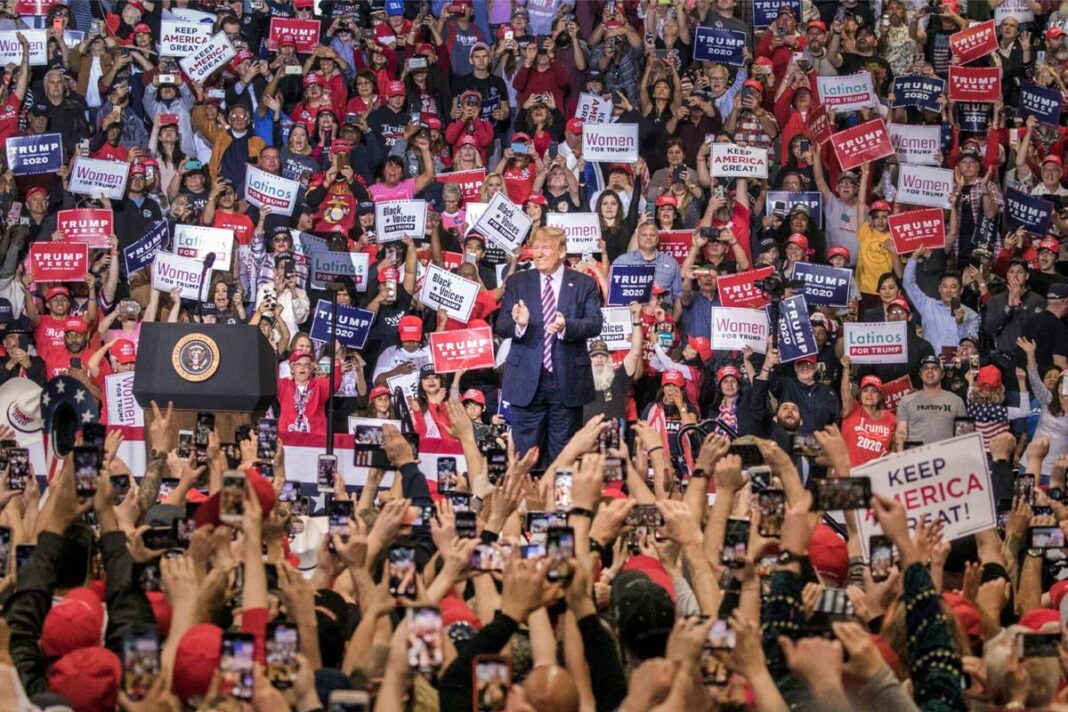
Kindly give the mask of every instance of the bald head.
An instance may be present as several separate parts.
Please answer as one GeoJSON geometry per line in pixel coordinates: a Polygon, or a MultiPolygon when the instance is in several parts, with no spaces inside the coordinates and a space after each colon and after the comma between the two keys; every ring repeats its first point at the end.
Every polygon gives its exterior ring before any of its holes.
{"type": "Polygon", "coordinates": [[[577,688],[570,674],[565,668],[555,665],[534,667],[523,683],[523,689],[528,702],[540,712],[579,712],[579,697],[577,688]]]}

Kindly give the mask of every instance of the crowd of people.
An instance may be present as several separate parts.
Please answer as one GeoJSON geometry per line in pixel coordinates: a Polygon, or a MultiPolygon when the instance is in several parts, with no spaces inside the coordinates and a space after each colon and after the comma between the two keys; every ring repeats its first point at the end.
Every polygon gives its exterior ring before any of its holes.
{"type": "MultiPolygon", "coordinates": [[[[1025,108],[1031,96],[1068,98],[1068,1],[1016,0],[3,0],[0,4],[0,217],[0,515],[0,710],[256,710],[548,712],[819,709],[1058,709],[1067,705],[1068,359],[1068,192],[1063,173],[1068,122],[1025,108]],[[190,324],[206,335],[246,331],[269,345],[277,398],[230,435],[205,411],[187,433],[173,403],[145,407],[143,440],[107,406],[114,374],[147,375],[141,326],[156,335],[190,324]],[[980,447],[996,518],[960,537],[947,519],[916,516],[915,503],[850,472],[922,447],[936,455],[952,441],[980,447]],[[925,162],[953,176],[939,219],[945,241],[904,251],[893,219],[931,206],[900,201],[909,147],[847,169],[833,136],[866,123],[938,129],[939,144],[925,162]],[[950,84],[928,104],[908,100],[896,80],[946,80],[962,67],[995,71],[1002,94],[987,102],[955,101],[950,84]],[[164,280],[160,269],[198,225],[229,235],[192,288],[164,280]],[[39,249],[89,240],[87,270],[57,282],[34,273],[39,249]],[[858,325],[904,325],[901,358],[870,359],[845,344],[858,325]],[[634,160],[586,160],[592,124],[637,127],[634,160]],[[821,101],[821,79],[851,76],[871,83],[871,105],[838,112],[821,101]],[[379,217],[389,200],[426,207],[423,233],[388,239],[379,217]],[[712,159],[722,146],[765,150],[766,176],[727,177],[712,159]],[[478,222],[502,196],[531,221],[515,245],[478,222]],[[455,332],[470,346],[485,330],[477,367],[445,367],[430,337],[455,332]],[[323,302],[370,320],[365,339],[325,337],[323,302]],[[427,276],[446,272],[477,288],[464,307],[431,301],[427,276]],[[801,278],[809,266],[849,277],[839,302],[820,301],[801,278]],[[743,347],[716,315],[769,314],[763,334],[743,347]],[[121,196],[78,177],[78,162],[121,167],[121,196]],[[295,466],[292,442],[352,442],[318,458],[319,473],[295,466]],[[561,214],[591,216],[597,247],[575,252],[561,214]],[[291,209],[269,206],[249,175],[297,187],[291,209]],[[228,59],[207,75],[185,60],[215,42],[228,59]],[[651,272],[636,298],[615,299],[616,276],[651,272]],[[87,208],[107,215],[108,235],[74,235],[87,208]],[[1050,217],[1042,231],[1005,204],[1013,200],[1050,217]],[[34,171],[25,154],[55,155],[55,170],[34,171]],[[991,25],[994,36],[980,53],[969,43],[991,25]],[[60,401],[79,421],[60,425],[60,401]]],[[[252,356],[194,344],[183,354],[193,372],[252,356]]]]}

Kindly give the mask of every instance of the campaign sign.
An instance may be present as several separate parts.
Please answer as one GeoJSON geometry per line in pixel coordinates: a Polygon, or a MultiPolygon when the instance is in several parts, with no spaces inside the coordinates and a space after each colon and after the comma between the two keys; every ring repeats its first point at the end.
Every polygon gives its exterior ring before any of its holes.
{"type": "Polygon", "coordinates": [[[401,240],[406,237],[416,240],[422,240],[424,236],[427,210],[427,204],[425,200],[397,200],[393,201],[376,201],[375,206],[375,231],[376,241],[380,244],[401,240]]]}
{"type": "Polygon", "coordinates": [[[463,370],[468,371],[487,368],[491,369],[495,367],[494,345],[492,331],[489,326],[430,333],[429,342],[435,372],[442,374],[463,370]]]}
{"type": "Polygon", "coordinates": [[[36,242],[30,244],[26,271],[32,274],[36,282],[82,282],[89,271],[88,246],[84,243],[70,242],[36,242]]]}
{"type": "Polygon", "coordinates": [[[931,126],[890,123],[888,127],[891,141],[900,163],[907,163],[936,166],[941,165],[941,126],[937,125],[931,126]]]}
{"type": "Polygon", "coordinates": [[[25,37],[29,46],[29,66],[44,66],[48,64],[47,47],[47,31],[43,29],[37,30],[22,29],[24,30],[10,30],[0,31],[0,65],[14,64],[20,66],[22,59],[22,46],[16,35],[21,34],[25,37]]]}
{"type": "Polygon", "coordinates": [[[162,251],[158,252],[152,265],[152,288],[167,294],[176,288],[180,289],[180,298],[196,301],[205,301],[210,284],[204,263],[194,258],[184,257],[162,251]]]}
{"type": "Polygon", "coordinates": [[[662,231],[658,232],[658,251],[666,253],[675,259],[681,266],[688,255],[693,245],[693,232],[690,230],[673,230],[671,231],[662,231]]]}
{"type": "Polygon", "coordinates": [[[974,25],[949,35],[950,48],[953,56],[961,65],[967,65],[974,61],[994,52],[997,48],[997,39],[994,20],[989,20],[974,25]]]}
{"type": "Polygon", "coordinates": [[[849,356],[853,363],[866,364],[908,363],[907,336],[908,321],[894,321],[892,322],[844,322],[844,354],[849,356]]]}
{"type": "Polygon", "coordinates": [[[236,53],[226,34],[221,31],[212,36],[210,40],[202,45],[194,52],[179,60],[180,66],[191,82],[204,83],[208,77],[232,59],[236,53]]]}
{"type": "Polygon", "coordinates": [[[133,393],[135,373],[131,371],[122,373],[113,373],[105,377],[104,382],[105,401],[107,405],[108,426],[144,427],[143,410],[137,402],[133,393]]]}
{"type": "Polygon", "coordinates": [[[767,315],[759,309],[723,307],[711,307],[711,347],[715,350],[741,350],[748,346],[756,353],[766,353],[769,328],[767,315]]]}
{"type": "Polygon", "coordinates": [[[108,237],[114,233],[114,220],[113,211],[108,208],[83,208],[79,209],[60,210],[57,215],[57,229],[62,232],[66,240],[85,243],[92,249],[109,249],[108,237]]]}
{"type": "Polygon", "coordinates": [[[916,107],[933,111],[941,111],[938,100],[945,92],[945,80],[935,76],[915,75],[908,75],[895,78],[892,88],[894,102],[891,108],[916,107]]]}
{"type": "Polygon", "coordinates": [[[435,177],[438,183],[457,183],[460,187],[462,199],[465,203],[469,201],[477,201],[480,196],[481,187],[485,180],[486,172],[484,168],[439,174],[435,177]]]}
{"type": "Polygon", "coordinates": [[[273,214],[291,216],[295,206],[300,186],[299,182],[274,175],[248,164],[246,168],[245,181],[245,196],[250,204],[260,208],[269,207],[273,214]]]}
{"type": "Polygon", "coordinates": [[[587,162],[626,163],[636,162],[639,156],[638,149],[638,125],[630,123],[626,124],[614,123],[583,123],[582,156],[587,162]]]}
{"type": "Polygon", "coordinates": [[[763,292],[756,284],[774,272],[774,267],[768,266],[733,274],[720,275],[717,279],[717,287],[721,302],[724,306],[756,308],[762,307],[769,302],[763,292]]]}
{"type": "Polygon", "coordinates": [[[822,105],[827,109],[838,112],[858,110],[871,107],[876,104],[878,100],[875,93],[870,72],[866,71],[854,74],[841,76],[817,76],[818,90],[822,105]]]}
{"type": "MultiPolygon", "coordinates": [[[[810,321],[806,300],[802,294],[782,300],[779,304],[778,337],[778,347],[781,363],[788,363],[804,357],[817,355],[818,350],[810,321]]],[[[768,316],[769,323],[773,321],[773,303],[763,307],[768,316]]]]}
{"type": "Polygon", "coordinates": [[[698,26],[693,41],[693,59],[697,61],[707,61],[739,67],[744,66],[744,49],[746,45],[746,33],[731,30],[702,26],[698,26]]]}
{"type": "Polygon", "coordinates": [[[174,226],[172,251],[179,256],[193,258],[202,262],[208,254],[215,254],[215,265],[219,265],[221,269],[225,269],[230,263],[234,239],[233,230],[185,224],[178,224],[174,226]]]}
{"type": "Polygon", "coordinates": [[[124,196],[129,167],[127,162],[87,158],[83,156],[76,156],[72,166],[67,190],[71,193],[98,197],[103,195],[112,200],[122,200],[124,196]]]}
{"type": "Polygon", "coordinates": [[[482,102],[480,112],[480,118],[485,121],[493,121],[493,113],[499,109],[501,104],[501,97],[498,95],[485,98],[482,102]]]}
{"type": "MultiPolygon", "coordinates": [[[[418,368],[416,370],[406,374],[403,373],[386,379],[386,384],[392,394],[398,388],[400,388],[405,398],[416,398],[419,394],[419,371],[418,368]]],[[[349,417],[350,430],[353,418],[349,417]]]]}
{"type": "MultiPolygon", "coordinates": [[[[997,522],[994,494],[981,434],[977,432],[890,454],[852,469],[851,476],[870,478],[872,493],[900,502],[905,508],[910,529],[914,529],[919,519],[927,517],[929,524],[942,523],[944,540],[952,541],[995,527],[997,522]]],[[[870,510],[858,511],[859,538],[866,550],[870,536],[882,533],[877,520],[870,510]]]]}
{"type": "Polygon", "coordinates": [[[270,21],[267,42],[268,51],[277,51],[279,42],[284,35],[292,35],[296,43],[296,49],[298,53],[311,53],[319,42],[320,30],[320,20],[312,19],[306,20],[272,16],[270,21]]]}
{"type": "Polygon", "coordinates": [[[907,374],[898,378],[883,384],[884,407],[891,412],[896,414],[896,408],[904,397],[913,391],[911,379],[907,374]]]}
{"type": "Polygon", "coordinates": [[[948,95],[951,100],[958,102],[994,103],[1002,99],[1001,76],[1001,67],[964,67],[950,64],[948,76],[948,95]]]}
{"type": "Polygon", "coordinates": [[[811,139],[821,146],[825,144],[830,138],[833,132],[834,127],[826,108],[822,105],[818,105],[810,110],[806,124],[807,126],[807,132],[811,139]]]}
{"type": "Polygon", "coordinates": [[[523,242],[530,230],[532,222],[519,205],[511,202],[503,191],[495,194],[482,214],[471,228],[488,240],[510,253],[516,252],[523,242]]]}
{"type": "Polygon", "coordinates": [[[987,131],[990,119],[991,108],[989,104],[962,102],[954,105],[960,130],[976,133],[983,133],[987,131]]]}
{"type": "Polygon", "coordinates": [[[212,36],[211,25],[163,19],[160,24],[160,40],[158,44],[160,56],[183,58],[195,52],[206,43],[210,41],[212,36]]]}
{"type": "MultiPolygon", "coordinates": [[[[337,331],[337,341],[346,348],[361,349],[365,347],[376,313],[372,311],[345,305],[337,304],[335,324],[337,331]]],[[[331,304],[329,300],[319,299],[316,304],[313,320],[309,333],[311,339],[325,343],[331,340],[331,304]]]]}
{"type": "Polygon", "coordinates": [[[351,278],[357,287],[357,291],[366,291],[368,282],[369,256],[367,252],[339,252],[314,250],[311,255],[310,288],[315,289],[325,289],[325,281],[330,281],[347,276],[351,278]]]}
{"type": "Polygon", "coordinates": [[[618,351],[629,350],[631,345],[632,325],[632,318],[628,307],[601,307],[603,320],[601,333],[598,338],[604,341],[610,351],[618,351]]]}
{"type": "Polygon", "coordinates": [[[727,177],[765,179],[768,177],[768,162],[767,149],[751,147],[744,147],[729,143],[713,143],[711,147],[710,165],[711,175],[717,177],[727,177]]]}
{"type": "Polygon", "coordinates": [[[944,214],[941,208],[932,208],[912,211],[888,216],[889,229],[897,255],[905,255],[924,247],[932,249],[940,249],[945,247],[945,235],[944,214]]]}
{"type": "Polygon", "coordinates": [[[62,138],[59,133],[26,136],[11,136],[6,141],[6,155],[8,166],[14,175],[29,175],[56,172],[63,164],[63,155],[62,138]]]}
{"type": "Polygon", "coordinates": [[[595,94],[584,92],[580,94],[576,108],[575,117],[580,119],[587,123],[609,123],[614,109],[613,102],[595,94]]]}
{"type": "Polygon", "coordinates": [[[599,253],[598,241],[602,238],[598,214],[592,212],[568,213],[550,212],[547,216],[547,226],[560,228],[564,230],[566,237],[566,252],[573,254],[599,253]]]}
{"type": "Polygon", "coordinates": [[[818,230],[823,228],[823,207],[822,194],[818,191],[797,192],[779,191],[770,191],[766,193],[765,210],[765,215],[771,215],[775,209],[775,203],[784,203],[783,209],[788,213],[795,205],[802,204],[807,206],[811,212],[810,221],[818,230]]]}
{"type": "Polygon", "coordinates": [[[444,310],[452,318],[466,324],[469,320],[471,312],[481,288],[479,283],[463,278],[431,263],[428,268],[419,297],[420,303],[431,308],[444,310]]]}
{"type": "Polygon", "coordinates": [[[1024,119],[1032,114],[1041,123],[1054,126],[1058,125],[1062,108],[1063,98],[1061,91],[1054,88],[1045,88],[1029,82],[1025,82],[1021,85],[1020,100],[1017,115],[1024,119]]]}
{"type": "Polygon", "coordinates": [[[994,9],[994,20],[996,25],[1000,26],[1001,22],[1007,17],[1012,17],[1021,25],[1025,23],[1033,22],[1035,18],[1034,13],[1029,4],[1029,0],[1004,0],[994,9]]]}
{"type": "Polygon", "coordinates": [[[949,196],[955,186],[953,170],[934,167],[899,164],[898,182],[896,200],[900,204],[949,209],[949,196]]]}
{"type": "Polygon", "coordinates": [[[644,304],[648,302],[651,294],[655,271],[655,265],[617,265],[611,267],[609,278],[609,289],[608,306],[625,306],[634,301],[644,304]]]}
{"type": "Polygon", "coordinates": [[[801,0],[752,0],[753,6],[754,28],[765,28],[774,23],[779,14],[780,8],[785,7],[789,8],[793,13],[794,18],[798,19],[802,17],[802,6],[801,0]]]}
{"type": "Polygon", "coordinates": [[[891,155],[894,151],[885,122],[881,119],[875,119],[832,134],[830,141],[843,170],[848,170],[869,162],[891,155]]]}
{"type": "Polygon", "coordinates": [[[1049,232],[1051,220],[1055,207],[1053,203],[1038,196],[1032,196],[1015,189],[1008,189],[1005,195],[1005,211],[1006,221],[1010,228],[1022,227],[1027,231],[1035,235],[1045,236],[1049,232]]]}
{"type": "Polygon", "coordinates": [[[125,267],[125,274],[130,274],[151,264],[158,252],[166,246],[170,238],[169,223],[165,220],[160,220],[141,239],[123,249],[123,255],[125,267]]]}
{"type": "Polygon", "coordinates": [[[821,264],[805,262],[798,262],[793,267],[792,279],[805,283],[797,291],[805,295],[807,303],[818,305],[836,307],[844,307],[848,305],[849,295],[849,290],[852,274],[852,270],[821,264]]]}

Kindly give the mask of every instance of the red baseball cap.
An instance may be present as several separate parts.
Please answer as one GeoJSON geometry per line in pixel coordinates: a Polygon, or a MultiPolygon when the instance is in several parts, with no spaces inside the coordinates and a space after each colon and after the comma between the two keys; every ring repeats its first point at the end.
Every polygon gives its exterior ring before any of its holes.
{"type": "Polygon", "coordinates": [[[743,88],[751,88],[762,93],[764,90],[763,84],[758,80],[753,79],[749,79],[743,82],[743,88]]]}
{"type": "Polygon", "coordinates": [[[827,29],[827,25],[820,20],[813,20],[806,24],[806,30],[818,29],[826,33],[827,29]]]}
{"type": "Polygon", "coordinates": [[[333,140],[330,147],[330,154],[346,154],[350,152],[352,148],[351,143],[347,140],[338,138],[333,140]]]}
{"type": "Polygon", "coordinates": [[[976,385],[991,389],[995,389],[1002,385],[1002,378],[1000,370],[995,365],[987,365],[980,368],[976,377],[976,385]]]}
{"type": "Polygon", "coordinates": [[[817,359],[816,355],[810,354],[802,357],[795,360],[795,363],[816,363],[817,359]]]}
{"type": "Polygon", "coordinates": [[[1060,244],[1059,240],[1053,237],[1047,236],[1040,241],[1037,246],[1037,251],[1048,250],[1056,254],[1058,254],[1060,250],[1060,244]]]}
{"type": "Polygon", "coordinates": [[[1064,36],[1064,32],[1062,28],[1058,26],[1053,26],[1048,29],[1045,33],[1045,39],[1055,39],[1064,36]]]}
{"type": "MultiPolygon", "coordinates": [[[[266,479],[254,468],[249,468],[245,471],[247,487],[257,495],[265,519],[275,505],[275,493],[271,481],[266,479]]],[[[217,492],[205,500],[196,512],[195,519],[196,528],[210,524],[214,526],[221,526],[222,522],[219,515],[219,501],[221,493],[217,492]]]]}
{"type": "Polygon", "coordinates": [[[297,47],[297,42],[295,36],[291,34],[283,34],[280,38],[278,44],[279,48],[286,46],[297,47]]]}
{"type": "Polygon", "coordinates": [[[566,125],[567,132],[576,135],[581,135],[583,131],[584,120],[576,117],[569,119],[566,125]]]}
{"type": "Polygon", "coordinates": [[[738,379],[740,378],[740,372],[735,366],[729,365],[717,369],[716,378],[718,383],[726,378],[731,377],[738,379]]]}
{"type": "Polygon", "coordinates": [[[527,203],[533,203],[540,206],[544,207],[548,207],[548,202],[544,195],[537,193],[531,193],[524,202],[524,206],[527,203]]]}
{"type": "Polygon", "coordinates": [[[42,651],[48,658],[57,658],[78,649],[101,645],[104,625],[104,609],[99,596],[88,588],[74,588],[69,591],[60,602],[52,606],[45,618],[41,632],[40,643],[42,651]]]}
{"type": "Polygon", "coordinates": [[[460,398],[461,402],[473,401],[483,406],[486,405],[485,397],[482,391],[478,389],[472,388],[465,391],[460,398]]]}
{"type": "Polygon", "coordinates": [[[475,146],[477,149],[478,144],[476,139],[473,134],[468,133],[464,133],[459,138],[456,143],[456,148],[458,149],[464,146],[468,145],[475,146]]]}
{"type": "Polygon", "coordinates": [[[851,257],[849,249],[843,246],[836,246],[831,248],[828,252],[828,260],[832,257],[839,256],[845,257],[848,261],[851,257]]]}
{"type": "Polygon", "coordinates": [[[136,362],[137,352],[135,344],[131,341],[127,339],[117,339],[113,344],[110,354],[121,364],[127,364],[136,362]]]}
{"type": "Polygon", "coordinates": [[[409,315],[402,318],[398,325],[398,329],[401,342],[410,341],[421,341],[423,333],[423,321],[418,317],[413,315],[409,315]]]}
{"type": "Polygon", "coordinates": [[[883,391],[884,385],[882,380],[878,377],[874,375],[868,375],[863,378],[860,383],[860,389],[863,389],[869,386],[876,388],[881,394],[883,391]]]}
{"type": "Polygon", "coordinates": [[[512,143],[527,143],[531,141],[530,137],[527,133],[521,132],[515,132],[512,137],[512,143]]]}
{"type": "Polygon", "coordinates": [[[374,387],[370,392],[368,396],[368,400],[373,400],[379,397],[383,396],[387,396],[391,395],[390,390],[387,386],[378,385],[374,387]]]}
{"type": "Polygon", "coordinates": [[[45,188],[41,186],[35,186],[30,188],[27,192],[25,196],[27,200],[31,197],[37,194],[42,194],[47,198],[50,192],[45,188]]]}
{"type": "Polygon", "coordinates": [[[809,548],[809,559],[814,569],[823,577],[828,577],[832,579],[835,586],[844,586],[847,582],[847,575],[849,564],[849,556],[845,541],[827,525],[821,524],[814,529],[809,548]]]}
{"type": "Polygon", "coordinates": [[[290,364],[294,364],[301,359],[306,358],[310,360],[314,360],[312,353],[310,351],[301,349],[303,350],[296,350],[289,355],[288,360],[290,364]]]}
{"type": "Polygon", "coordinates": [[[387,99],[396,96],[403,96],[407,93],[403,82],[398,80],[394,80],[387,83],[385,92],[387,99]]]}
{"type": "Polygon", "coordinates": [[[131,164],[129,172],[130,177],[138,175],[144,176],[146,172],[145,166],[139,162],[134,162],[136,163],[131,164]]]}
{"type": "Polygon", "coordinates": [[[655,204],[657,208],[664,206],[678,207],[678,201],[674,196],[669,194],[665,194],[658,197],[655,204]]]}
{"type": "Polygon", "coordinates": [[[1063,160],[1061,156],[1056,154],[1049,154],[1042,159],[1042,164],[1049,162],[1054,163],[1063,169],[1063,160]]]}
{"type": "Polygon", "coordinates": [[[56,296],[66,296],[69,300],[70,294],[69,289],[63,286],[54,286],[47,290],[45,297],[45,302],[56,296]]]}
{"type": "Polygon", "coordinates": [[[323,84],[323,78],[321,73],[313,71],[308,73],[304,78],[303,82],[303,86],[307,87],[314,84],[321,85],[323,84]]]}
{"type": "Polygon", "coordinates": [[[48,690],[62,696],[77,712],[103,712],[116,709],[118,693],[122,679],[123,667],[119,657],[107,648],[98,645],[78,649],[60,658],[49,671],[48,690]]]}
{"type": "Polygon", "coordinates": [[[906,299],[902,297],[898,297],[887,304],[887,311],[891,308],[898,308],[903,309],[906,313],[911,314],[911,309],[906,299]]]}
{"type": "Polygon", "coordinates": [[[881,211],[889,213],[891,210],[891,206],[887,201],[883,200],[877,200],[872,203],[870,208],[870,212],[877,212],[881,211]]]}
{"type": "Polygon", "coordinates": [[[668,293],[668,289],[660,285],[654,281],[652,284],[651,293],[654,295],[659,295],[663,294],[668,293]]]}
{"type": "Polygon", "coordinates": [[[710,361],[713,357],[713,351],[709,339],[705,337],[696,337],[688,336],[687,341],[690,346],[697,351],[702,361],[710,361]]]}
{"type": "Polygon", "coordinates": [[[133,29],[134,34],[139,34],[144,33],[151,34],[153,29],[147,24],[142,22],[135,25],[133,29]]]}
{"type": "Polygon", "coordinates": [[[794,244],[806,251],[809,249],[809,243],[807,237],[800,233],[793,233],[788,237],[787,242],[789,244],[794,244]]]}
{"type": "Polygon", "coordinates": [[[209,623],[200,623],[187,630],[180,640],[176,651],[172,679],[172,691],[180,698],[184,700],[205,695],[219,666],[223,631],[220,627],[209,623]]]}
{"type": "Polygon", "coordinates": [[[70,317],[64,321],[63,327],[63,331],[66,332],[72,331],[82,333],[88,333],[88,324],[84,318],[80,317],[70,317]]]}
{"type": "Polygon", "coordinates": [[[674,385],[680,388],[684,387],[685,379],[682,373],[676,370],[672,370],[662,373],[661,386],[674,385]]]}

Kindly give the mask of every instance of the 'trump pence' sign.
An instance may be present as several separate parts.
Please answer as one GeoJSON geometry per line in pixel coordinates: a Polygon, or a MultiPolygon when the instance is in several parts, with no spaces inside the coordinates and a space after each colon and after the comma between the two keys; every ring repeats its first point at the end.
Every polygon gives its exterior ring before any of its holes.
{"type": "Polygon", "coordinates": [[[638,160],[638,124],[603,124],[583,123],[582,155],[588,162],[610,162],[632,163],[638,160]]]}
{"type": "MultiPolygon", "coordinates": [[[[993,490],[982,439],[980,433],[972,433],[889,455],[852,469],[852,476],[870,478],[872,493],[899,501],[906,510],[910,529],[915,528],[917,521],[924,516],[943,524],[945,539],[952,541],[996,526],[996,514],[993,490]]],[[[882,532],[873,514],[869,509],[858,517],[862,545],[867,546],[869,536],[882,532]]]]}

